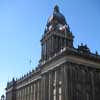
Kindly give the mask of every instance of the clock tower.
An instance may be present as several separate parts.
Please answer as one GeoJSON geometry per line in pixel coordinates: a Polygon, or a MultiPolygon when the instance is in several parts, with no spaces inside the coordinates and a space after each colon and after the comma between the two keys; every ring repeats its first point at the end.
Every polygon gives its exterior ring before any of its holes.
{"type": "Polygon", "coordinates": [[[53,14],[50,16],[47,22],[45,29],[44,34],[41,40],[42,52],[41,59],[42,61],[47,60],[51,57],[55,55],[57,53],[66,48],[66,47],[73,48],[73,39],[74,37],[71,31],[70,30],[69,26],[66,21],[64,16],[63,15],[59,10],[59,7],[56,5],[54,8],[53,14]]]}

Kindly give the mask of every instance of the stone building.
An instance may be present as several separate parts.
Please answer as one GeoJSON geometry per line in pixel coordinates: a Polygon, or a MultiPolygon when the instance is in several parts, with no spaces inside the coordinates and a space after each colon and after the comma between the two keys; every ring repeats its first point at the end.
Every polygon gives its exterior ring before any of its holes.
{"type": "Polygon", "coordinates": [[[91,52],[87,45],[82,45],[84,44],[79,45],[76,49],[73,45],[73,42],[74,38],[73,34],[70,30],[69,26],[65,19],[65,18],[59,10],[59,6],[58,8],[57,4],[54,8],[53,14],[50,16],[47,22],[45,30],[41,40],[41,49],[42,47],[41,58],[39,64],[37,68],[31,72],[30,72],[19,79],[17,80],[13,79],[11,82],[7,83],[6,92],[6,99],[9,100],[100,100],[100,55],[98,55],[97,51],[95,54],[91,52]]]}

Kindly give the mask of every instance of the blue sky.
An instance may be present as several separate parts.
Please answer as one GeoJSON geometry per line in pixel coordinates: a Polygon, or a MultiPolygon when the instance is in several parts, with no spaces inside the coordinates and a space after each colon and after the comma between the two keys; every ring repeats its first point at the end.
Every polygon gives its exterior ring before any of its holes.
{"type": "Polygon", "coordinates": [[[75,47],[82,42],[88,45],[92,52],[95,52],[97,49],[100,54],[100,0],[0,0],[0,96],[5,92],[4,90],[6,86],[6,84],[9,80],[10,82],[13,77],[19,77],[36,67],[40,58],[41,52],[40,40],[43,33],[48,18],[52,12],[55,4],[58,4],[62,13],[65,15],[67,22],[70,26],[73,33],[75,37],[74,43],[75,47]],[[29,63],[30,59],[32,59],[32,64],[29,63]]]}

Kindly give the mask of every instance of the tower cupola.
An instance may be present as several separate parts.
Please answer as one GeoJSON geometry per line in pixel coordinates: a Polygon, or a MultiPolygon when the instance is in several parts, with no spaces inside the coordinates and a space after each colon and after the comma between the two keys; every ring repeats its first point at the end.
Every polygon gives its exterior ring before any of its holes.
{"type": "Polygon", "coordinates": [[[54,8],[54,10],[52,14],[48,19],[47,24],[45,30],[45,32],[51,31],[52,29],[59,30],[62,26],[66,25],[68,27],[67,23],[66,22],[65,18],[62,13],[60,13],[59,7],[56,5],[54,8]]]}

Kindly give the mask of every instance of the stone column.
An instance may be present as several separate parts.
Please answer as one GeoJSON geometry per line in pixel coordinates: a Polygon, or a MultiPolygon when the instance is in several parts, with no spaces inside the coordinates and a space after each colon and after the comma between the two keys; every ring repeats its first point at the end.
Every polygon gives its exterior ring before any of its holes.
{"type": "Polygon", "coordinates": [[[55,78],[56,84],[56,100],[60,99],[59,98],[59,73],[58,72],[60,71],[56,70],[55,75],[56,80],[55,78]]]}
{"type": "Polygon", "coordinates": [[[48,38],[47,42],[48,40],[48,45],[47,43],[48,47],[48,55],[47,53],[49,59],[49,53],[50,47],[49,49],[50,45],[50,41],[49,40],[51,39],[48,38]]]}
{"type": "Polygon", "coordinates": [[[45,43],[45,59],[47,59],[47,45],[48,45],[46,40],[45,43]]]}
{"type": "Polygon", "coordinates": [[[58,47],[58,39],[59,38],[55,37],[55,42],[54,40],[55,48],[55,53],[57,53],[58,47]]]}
{"type": "Polygon", "coordinates": [[[54,51],[53,50],[53,36],[51,36],[51,54],[52,56],[54,51]]]}
{"type": "Polygon", "coordinates": [[[45,79],[46,81],[46,76],[44,75],[42,75],[41,85],[42,87],[41,96],[41,100],[46,100],[45,96],[46,98],[46,90],[45,92],[46,88],[45,90],[46,86],[45,88],[46,83],[45,79]]]}
{"type": "Polygon", "coordinates": [[[94,82],[94,76],[93,72],[90,72],[91,76],[91,80],[92,90],[92,97],[93,99],[91,100],[96,100],[94,99],[95,95],[94,92],[95,94],[94,82]]]}
{"type": "Polygon", "coordinates": [[[63,38],[61,38],[61,50],[63,47],[63,38]]]}
{"type": "Polygon", "coordinates": [[[36,100],[36,82],[34,82],[34,100],[36,100]]]}
{"type": "Polygon", "coordinates": [[[67,76],[68,72],[67,74],[68,70],[67,64],[65,65],[64,65],[63,69],[62,73],[63,71],[63,85],[62,83],[63,87],[63,91],[64,90],[63,94],[64,98],[63,100],[68,100],[68,74],[67,76]]]}
{"type": "Polygon", "coordinates": [[[72,68],[71,64],[68,64],[68,75],[67,73],[68,77],[68,99],[71,100],[72,100],[72,70],[71,66],[72,68]]]}
{"type": "Polygon", "coordinates": [[[39,81],[39,100],[41,100],[41,78],[39,81]]]}
{"type": "Polygon", "coordinates": [[[41,100],[43,100],[43,76],[41,76],[41,100]]]}
{"type": "Polygon", "coordinates": [[[34,82],[32,85],[32,90],[33,88],[32,92],[33,90],[32,95],[32,100],[34,100],[34,82]]]}
{"type": "Polygon", "coordinates": [[[41,57],[43,60],[43,44],[42,42],[41,46],[42,48],[41,53],[41,57]]]}
{"type": "Polygon", "coordinates": [[[48,77],[49,79],[48,75],[50,74],[46,73],[45,76],[45,100],[48,100],[49,96],[48,94],[49,90],[49,83],[48,85],[49,81],[48,77]]]}
{"type": "Polygon", "coordinates": [[[52,73],[54,72],[50,71],[49,74],[49,100],[53,100],[53,74],[52,73]]]}

